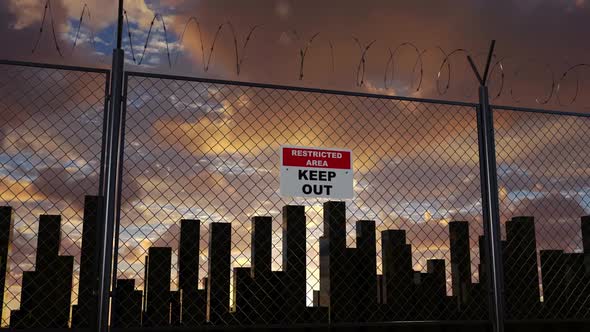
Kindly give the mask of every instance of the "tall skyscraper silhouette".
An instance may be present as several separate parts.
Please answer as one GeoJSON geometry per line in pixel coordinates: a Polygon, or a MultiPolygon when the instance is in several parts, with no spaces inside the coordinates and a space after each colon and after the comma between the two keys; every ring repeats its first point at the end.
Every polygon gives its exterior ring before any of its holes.
{"type": "Polygon", "coordinates": [[[59,251],[61,236],[60,226],[61,222],[61,217],[57,215],[40,215],[35,271],[28,271],[23,273],[23,278],[21,294],[21,305],[20,310],[11,311],[10,327],[21,328],[67,328],[70,315],[70,307],[73,266],[74,260],[72,256],[59,256],[59,251]]]}
{"type": "Polygon", "coordinates": [[[251,268],[245,267],[235,267],[233,271],[234,292],[233,293],[233,306],[232,310],[234,318],[234,322],[238,324],[254,324],[258,322],[257,316],[258,314],[254,307],[260,300],[255,297],[255,287],[254,280],[251,275],[251,268]]]}
{"type": "Polygon", "coordinates": [[[0,317],[5,317],[3,316],[4,304],[4,291],[6,284],[6,278],[8,271],[8,258],[9,250],[12,239],[12,231],[13,225],[12,212],[12,208],[7,206],[2,206],[0,209],[0,289],[2,290],[0,296],[0,304],[2,304],[2,309],[0,309],[0,317]]]}
{"type": "Polygon", "coordinates": [[[97,292],[98,286],[98,269],[100,225],[103,223],[102,216],[102,197],[96,196],[86,196],[84,203],[84,210],[82,230],[82,236],[79,279],[78,304],[72,307],[72,327],[84,328],[88,328],[96,324],[97,318],[96,314],[98,302],[97,292]]]}
{"type": "Polygon", "coordinates": [[[369,321],[373,319],[377,310],[377,274],[376,270],[377,266],[376,259],[377,255],[376,248],[375,222],[371,220],[362,220],[356,222],[356,233],[357,237],[355,255],[355,259],[351,263],[357,268],[352,270],[356,292],[354,302],[355,306],[354,310],[356,317],[356,321],[369,321]]]}
{"type": "Polygon", "coordinates": [[[402,230],[386,230],[381,232],[382,246],[383,279],[384,295],[384,301],[386,305],[386,315],[394,319],[407,319],[415,315],[414,308],[416,307],[414,295],[415,289],[413,281],[412,254],[410,245],[406,244],[406,233],[402,230]]]}
{"type": "Polygon", "coordinates": [[[349,317],[347,312],[345,306],[350,300],[353,286],[349,284],[347,278],[348,272],[346,268],[349,260],[346,248],[346,208],[344,202],[329,201],[323,204],[324,214],[324,232],[320,242],[320,299],[322,306],[329,306],[330,320],[338,322],[346,321],[349,317]]]}
{"type": "Polygon", "coordinates": [[[541,250],[540,254],[541,260],[541,271],[543,283],[543,314],[544,318],[574,318],[582,313],[589,313],[590,304],[587,303],[590,298],[590,293],[586,287],[590,287],[589,279],[584,270],[584,258],[582,253],[565,253],[561,250],[541,250]]]}
{"type": "Polygon", "coordinates": [[[449,310],[446,292],[446,274],[445,261],[438,259],[427,260],[427,273],[415,273],[421,277],[416,288],[415,302],[418,307],[416,311],[419,319],[428,320],[444,320],[446,315],[453,314],[449,310]]]}
{"type": "Polygon", "coordinates": [[[150,247],[148,251],[147,260],[147,282],[144,293],[146,312],[145,310],[143,325],[150,327],[158,327],[170,325],[170,305],[171,295],[170,291],[171,273],[171,247],[150,247]]]}
{"type": "MultiPolygon", "coordinates": [[[[257,323],[261,323],[271,321],[279,309],[277,306],[277,298],[273,296],[275,286],[272,282],[275,277],[271,271],[272,261],[272,217],[252,217],[251,244],[251,268],[250,273],[254,281],[250,281],[243,277],[243,283],[250,283],[252,287],[251,296],[256,299],[252,305],[251,311],[254,313],[246,319],[257,323]]],[[[243,290],[244,285],[240,285],[243,290]]]]}
{"type": "Polygon", "coordinates": [[[506,223],[506,238],[504,254],[505,288],[507,313],[508,317],[515,318],[523,318],[529,316],[533,313],[538,312],[540,299],[536,243],[534,217],[515,217],[506,223]]]}
{"type": "Polygon", "coordinates": [[[170,325],[173,326],[180,326],[181,322],[181,293],[180,289],[175,291],[171,291],[170,294],[169,304],[170,310],[170,325]]]}
{"type": "Polygon", "coordinates": [[[198,326],[204,324],[206,319],[206,294],[204,290],[198,288],[199,281],[200,259],[200,220],[181,220],[180,237],[178,264],[179,270],[179,287],[181,292],[182,304],[182,324],[185,326],[198,326]]]}
{"type": "Polygon", "coordinates": [[[479,283],[472,284],[471,301],[466,309],[459,308],[461,317],[465,317],[469,319],[480,320],[484,320],[488,318],[489,287],[487,279],[486,250],[486,242],[484,236],[478,236],[479,259],[478,270],[479,283]]]}
{"type": "Polygon", "coordinates": [[[136,328],[141,326],[142,314],[142,291],[136,290],[135,287],[135,280],[131,279],[117,279],[116,290],[113,298],[112,311],[112,326],[118,328],[136,328]]]}
{"type": "Polygon", "coordinates": [[[305,208],[301,206],[288,205],[283,207],[282,213],[283,217],[282,224],[283,246],[283,262],[285,301],[284,306],[289,323],[305,322],[306,300],[306,258],[307,254],[306,247],[306,221],[305,208]]]}
{"type": "Polygon", "coordinates": [[[583,291],[582,289],[580,296],[583,299],[587,299],[583,308],[580,312],[578,316],[585,317],[590,317],[590,216],[583,216],[581,219],[581,227],[583,247],[583,257],[584,265],[583,269],[585,274],[584,279],[582,282],[583,291]]]}
{"type": "Polygon", "coordinates": [[[382,274],[378,274],[380,275],[377,275],[377,303],[379,304],[383,304],[385,303],[384,286],[384,279],[382,274]]]}
{"type": "Polygon", "coordinates": [[[231,223],[210,223],[210,230],[209,253],[209,271],[207,292],[207,320],[214,324],[223,324],[229,321],[228,315],[229,311],[230,290],[231,254],[231,223]]]}
{"type": "Polygon", "coordinates": [[[453,294],[458,302],[459,309],[466,308],[470,305],[471,281],[471,265],[469,237],[469,224],[465,221],[451,221],[449,224],[449,237],[451,256],[451,264],[452,286],[453,294]]]}
{"type": "Polygon", "coordinates": [[[252,218],[251,242],[251,262],[252,268],[251,273],[253,278],[259,277],[268,279],[271,272],[272,258],[272,218],[270,217],[257,216],[252,218]]]}
{"type": "Polygon", "coordinates": [[[557,309],[563,304],[566,297],[564,284],[566,281],[563,274],[564,259],[563,250],[541,250],[540,255],[543,284],[544,311],[546,316],[551,317],[556,315],[560,312],[557,309]]]}
{"type": "Polygon", "coordinates": [[[584,261],[585,273],[590,277],[590,216],[583,216],[581,219],[581,227],[583,247],[584,257],[584,261]]]}
{"type": "MultiPolygon", "coordinates": [[[[561,311],[565,311],[563,317],[574,318],[581,313],[587,314],[590,313],[590,296],[588,279],[584,272],[584,253],[564,253],[564,279],[566,283],[564,289],[563,288],[564,293],[569,294],[569,296],[564,303],[568,303],[567,309],[561,311]]],[[[589,317],[585,315],[584,317],[589,317]]]]}
{"type": "Polygon", "coordinates": [[[324,234],[320,241],[320,305],[329,307],[330,320],[336,322],[344,322],[368,320],[374,318],[377,299],[376,252],[375,233],[375,222],[366,220],[356,222],[356,248],[346,248],[346,208],[343,202],[329,202],[324,203],[324,234]]]}

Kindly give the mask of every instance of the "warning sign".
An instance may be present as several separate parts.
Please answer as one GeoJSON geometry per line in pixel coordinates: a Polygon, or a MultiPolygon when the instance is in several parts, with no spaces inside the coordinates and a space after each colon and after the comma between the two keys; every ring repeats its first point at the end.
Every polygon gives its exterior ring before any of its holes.
{"type": "Polygon", "coordinates": [[[318,197],[340,199],[353,198],[353,182],[352,151],[341,149],[329,149],[309,147],[287,146],[281,146],[281,153],[280,178],[280,192],[282,196],[307,197],[318,197]]]}

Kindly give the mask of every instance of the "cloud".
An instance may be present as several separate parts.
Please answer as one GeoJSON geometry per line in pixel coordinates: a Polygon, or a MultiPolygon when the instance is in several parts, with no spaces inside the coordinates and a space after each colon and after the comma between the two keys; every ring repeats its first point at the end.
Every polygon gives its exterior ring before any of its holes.
{"type": "MultiPolygon", "coordinates": [[[[32,191],[41,195],[46,199],[55,202],[60,205],[65,204],[77,211],[82,211],[85,195],[98,195],[98,169],[91,169],[91,173],[86,172],[79,166],[74,166],[70,168],[61,166],[53,166],[49,168],[43,168],[35,170],[38,174],[31,183],[32,191]]],[[[123,193],[127,199],[126,202],[131,203],[138,199],[141,195],[142,190],[137,181],[128,180],[123,190],[123,193]]]]}
{"type": "MultiPolygon", "coordinates": [[[[78,22],[80,11],[73,17],[69,16],[67,10],[62,1],[51,0],[51,15],[48,8],[43,28],[41,24],[45,5],[45,1],[21,1],[11,0],[0,3],[0,14],[3,24],[0,28],[0,42],[4,43],[0,51],[0,58],[21,61],[29,61],[47,63],[59,63],[73,65],[89,65],[102,67],[106,65],[102,54],[98,54],[88,43],[80,43],[75,52],[72,48],[72,41],[68,38],[71,34],[72,22],[78,22]],[[53,32],[55,27],[55,39],[53,32]]],[[[83,28],[80,33],[87,33],[83,28]]]]}
{"type": "Polygon", "coordinates": [[[511,216],[534,216],[535,220],[537,247],[540,250],[554,249],[557,250],[565,250],[571,252],[581,250],[581,239],[580,218],[588,213],[577,199],[557,194],[548,194],[546,195],[539,195],[534,198],[527,198],[513,204],[516,204],[510,212],[511,216]]]}
{"type": "Polygon", "coordinates": [[[291,5],[289,1],[285,0],[280,0],[276,2],[276,12],[279,17],[284,20],[287,19],[291,12],[291,5]]]}
{"type": "MultiPolygon", "coordinates": [[[[17,18],[9,25],[15,29],[20,30],[41,22],[43,17],[44,10],[46,3],[45,1],[33,0],[8,0],[6,4],[8,10],[17,18]]],[[[62,2],[56,1],[51,1],[51,10],[56,23],[58,23],[58,30],[60,22],[64,22],[65,18],[64,12],[65,8],[62,4],[62,2]]],[[[48,14],[47,12],[48,23],[50,20],[51,15],[49,12],[49,8],[47,8],[48,14]]]]}
{"type": "MultiPolygon", "coordinates": [[[[86,6],[82,23],[95,29],[102,29],[117,22],[117,12],[118,0],[85,1],[75,0],[49,0],[55,21],[59,24],[64,24],[66,16],[67,17],[79,20],[83,9],[86,6]]],[[[8,8],[18,18],[13,24],[14,29],[22,29],[40,24],[42,20],[46,0],[8,0],[8,8]]],[[[149,27],[150,22],[154,15],[154,13],[147,5],[144,0],[125,0],[125,10],[131,13],[130,18],[137,23],[143,28],[149,27]]],[[[46,19],[50,20],[50,14],[48,11],[46,19]]]]}
{"type": "Polygon", "coordinates": [[[83,206],[83,201],[84,195],[88,195],[97,194],[98,186],[98,178],[96,173],[90,174],[77,174],[69,172],[65,167],[58,167],[54,167],[38,170],[38,176],[32,181],[32,185],[35,191],[40,193],[52,201],[63,202],[80,211],[83,206]]]}

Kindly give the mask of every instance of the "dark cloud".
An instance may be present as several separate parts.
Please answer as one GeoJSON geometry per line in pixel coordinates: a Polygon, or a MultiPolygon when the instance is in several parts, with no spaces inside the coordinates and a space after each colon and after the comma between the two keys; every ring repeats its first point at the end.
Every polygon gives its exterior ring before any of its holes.
{"type": "MultiPolygon", "coordinates": [[[[47,200],[61,204],[65,203],[70,207],[78,211],[82,211],[85,195],[97,195],[99,182],[98,174],[99,170],[95,169],[93,173],[89,174],[84,174],[81,169],[68,170],[65,166],[55,166],[54,167],[37,170],[39,175],[31,182],[35,191],[43,195],[47,200]]],[[[138,183],[134,181],[128,181],[123,193],[128,199],[129,204],[134,201],[141,195],[141,189],[138,183]]]]}
{"type": "MultiPolygon", "coordinates": [[[[288,7],[288,13],[277,14],[274,7],[255,3],[170,1],[175,5],[173,30],[181,33],[189,16],[195,15],[200,22],[207,50],[220,23],[231,21],[236,28],[238,37],[244,39],[249,27],[262,23],[264,28],[256,32],[249,44],[242,79],[343,88],[348,89],[354,88],[355,72],[360,59],[360,53],[352,37],[356,36],[365,44],[372,40],[377,40],[367,54],[366,80],[377,87],[383,87],[383,78],[390,50],[404,42],[412,42],[422,49],[430,49],[424,56],[424,79],[423,94],[436,97],[435,78],[443,58],[434,47],[440,46],[449,51],[459,48],[468,49],[480,64],[484,61],[486,49],[490,39],[498,39],[498,59],[508,57],[504,62],[506,84],[502,102],[511,102],[508,86],[513,86],[521,103],[535,105],[534,99],[546,94],[552,77],[544,67],[546,62],[552,64],[556,72],[564,70],[563,58],[567,57],[569,62],[582,62],[589,51],[576,41],[585,39],[583,33],[589,13],[588,8],[576,8],[553,1],[539,1],[533,6],[519,6],[513,1],[472,1],[427,3],[421,2],[366,1],[361,4],[351,1],[326,1],[321,4],[311,1],[299,1],[288,7]],[[299,66],[299,49],[304,48],[311,35],[321,33],[309,49],[305,63],[305,79],[298,82],[299,66]],[[335,71],[331,72],[333,52],[335,71]],[[299,41],[291,31],[297,30],[299,41]],[[581,57],[573,59],[571,53],[581,57]],[[561,23],[567,19],[567,26],[561,23]]],[[[452,62],[452,81],[449,98],[464,98],[468,93],[473,99],[475,81],[465,60],[465,53],[457,53],[452,62]]],[[[231,33],[226,30],[221,33],[213,55],[212,73],[226,77],[234,72],[235,60],[231,33]]],[[[412,67],[417,57],[409,47],[398,52],[397,90],[409,92],[406,86],[412,82],[412,67]]],[[[192,63],[201,62],[200,44],[197,35],[185,39],[192,63]]],[[[494,90],[499,88],[499,66],[493,74],[494,90]]]]}
{"type": "MultiPolygon", "coordinates": [[[[533,5],[512,1],[439,1],[435,3],[373,0],[360,3],[353,1],[326,1],[321,4],[308,0],[291,3],[251,1],[246,3],[226,1],[199,1],[170,0],[159,2],[147,2],[151,10],[164,14],[168,23],[171,43],[179,38],[190,16],[195,16],[200,23],[206,54],[201,54],[201,45],[194,25],[189,26],[184,44],[188,50],[172,71],[184,74],[235,78],[236,63],[233,37],[229,21],[235,30],[242,66],[241,79],[246,80],[351,89],[357,89],[355,73],[361,57],[353,36],[357,37],[363,45],[376,40],[366,56],[366,86],[361,90],[436,97],[436,77],[444,57],[435,47],[440,46],[448,52],[459,47],[469,50],[481,66],[490,39],[495,38],[499,41],[497,59],[504,58],[505,83],[503,97],[497,102],[536,105],[535,98],[546,95],[551,84],[551,75],[545,68],[545,63],[552,64],[558,80],[561,72],[572,64],[582,62],[589,51],[579,41],[585,38],[583,31],[590,12],[588,7],[553,1],[535,1],[533,5]],[[408,41],[427,51],[423,56],[424,78],[421,91],[416,94],[410,86],[417,79],[414,67],[417,59],[414,51],[408,47],[396,51],[396,79],[388,85],[394,89],[384,90],[384,76],[389,58],[389,49],[408,41]],[[313,34],[320,33],[306,53],[304,81],[299,81],[300,53],[313,34]],[[203,71],[203,57],[207,61],[219,24],[225,24],[216,41],[209,73],[203,71]],[[256,25],[262,25],[251,37],[247,49],[241,49],[249,29],[256,25]],[[511,98],[509,90],[518,91],[516,98],[511,98]]],[[[465,60],[465,53],[458,52],[452,59],[451,87],[445,98],[473,99],[475,95],[475,81],[465,60]]],[[[151,18],[148,8],[133,1],[128,7],[130,18],[140,20],[145,29],[151,18]]],[[[53,2],[59,29],[63,31],[67,13],[71,14],[71,3],[53,2]]],[[[161,67],[149,70],[168,71],[161,33],[155,31],[151,46],[159,44],[161,67]]],[[[19,33],[24,44],[38,34],[34,23],[21,30],[6,29],[6,33],[19,33]]],[[[54,55],[51,36],[46,33],[41,58],[65,62],[54,55]]],[[[19,19],[6,5],[3,12],[9,28],[19,19]]],[[[90,52],[81,51],[74,61],[68,57],[67,62],[97,61],[88,57],[90,52]]],[[[20,57],[27,54],[31,46],[15,45],[15,56],[20,57]]],[[[497,65],[493,74],[493,91],[499,88],[499,70],[497,65]]],[[[99,6],[100,16],[104,20],[110,14],[99,6]]],[[[446,85],[446,73],[443,67],[441,87],[446,85]]],[[[142,45],[145,40],[135,40],[136,45],[142,45]]],[[[90,7],[97,7],[91,0],[90,7]]]]}
{"type": "Polygon", "coordinates": [[[35,141],[35,135],[40,139],[51,136],[54,141],[66,141],[78,150],[92,150],[95,140],[100,141],[104,111],[104,92],[106,75],[102,74],[0,65],[0,71],[3,75],[0,81],[0,93],[3,97],[1,102],[2,110],[1,116],[2,122],[1,126],[6,134],[1,137],[5,149],[9,149],[8,144],[18,144],[20,151],[32,150],[39,151],[39,147],[31,146],[30,142],[35,141]],[[13,135],[9,143],[5,140],[8,135],[13,135]]]}
{"type": "Polygon", "coordinates": [[[4,46],[0,52],[0,58],[5,59],[24,61],[34,61],[48,63],[79,64],[91,64],[102,67],[108,64],[95,55],[93,50],[89,45],[83,44],[76,48],[76,52],[72,51],[72,41],[63,40],[62,35],[68,31],[68,20],[72,19],[69,15],[66,5],[63,1],[51,1],[52,15],[47,14],[43,31],[40,35],[41,19],[44,11],[45,1],[30,2],[26,4],[12,1],[3,1],[0,5],[0,41],[4,46]],[[51,17],[53,17],[58,46],[61,51],[61,56],[57,50],[51,27],[51,17]],[[34,47],[38,38],[39,40],[38,47],[34,47]]]}
{"type": "Polygon", "coordinates": [[[537,245],[538,249],[562,249],[568,251],[580,250],[581,246],[581,239],[580,218],[589,213],[580,204],[580,202],[573,198],[569,198],[558,194],[541,195],[534,199],[525,199],[519,202],[511,212],[511,216],[506,216],[506,218],[517,216],[535,216],[535,222],[537,245]]]}

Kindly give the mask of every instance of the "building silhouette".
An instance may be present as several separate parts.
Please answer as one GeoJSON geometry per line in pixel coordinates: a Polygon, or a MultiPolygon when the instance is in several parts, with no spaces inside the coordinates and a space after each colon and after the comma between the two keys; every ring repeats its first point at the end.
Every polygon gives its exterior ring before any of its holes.
{"type": "Polygon", "coordinates": [[[78,297],[78,303],[72,307],[72,327],[87,328],[91,327],[96,323],[97,319],[96,315],[98,302],[97,292],[98,286],[98,270],[100,234],[101,234],[99,226],[103,224],[102,217],[103,206],[102,197],[96,196],[86,196],[84,202],[84,211],[82,229],[82,237],[78,297]]]}
{"type": "Polygon", "coordinates": [[[464,221],[453,221],[449,223],[449,237],[451,256],[452,291],[457,300],[458,308],[460,310],[467,308],[471,303],[470,298],[471,292],[471,268],[469,226],[468,222],[464,221]]]}
{"type": "Polygon", "coordinates": [[[352,275],[351,267],[353,268],[350,263],[352,251],[346,249],[346,229],[345,202],[325,202],[323,208],[324,230],[323,235],[320,239],[320,306],[329,307],[330,319],[336,321],[346,321],[349,311],[349,307],[353,305],[351,299],[355,286],[349,282],[352,275]]]}
{"type": "Polygon", "coordinates": [[[504,278],[506,294],[506,308],[507,316],[511,318],[525,318],[539,310],[540,298],[539,281],[534,219],[533,217],[523,216],[525,217],[515,217],[511,220],[506,222],[506,240],[504,250],[504,278]]]}
{"type": "Polygon", "coordinates": [[[584,260],[584,268],[586,276],[590,276],[590,216],[585,216],[581,218],[582,240],[583,244],[584,260]]]}
{"type": "Polygon", "coordinates": [[[412,259],[411,246],[406,243],[406,233],[402,230],[386,230],[381,232],[382,249],[383,289],[383,303],[385,306],[386,316],[391,317],[396,320],[406,320],[416,315],[416,304],[412,295],[415,293],[415,288],[412,264],[412,259]]]}
{"type": "MultiPolygon", "coordinates": [[[[250,285],[250,291],[243,294],[236,292],[237,312],[240,308],[244,308],[243,319],[250,322],[257,324],[272,320],[278,309],[274,289],[277,276],[272,271],[272,218],[266,217],[253,217],[251,221],[252,222],[251,243],[251,258],[252,262],[251,267],[248,271],[244,270],[243,273],[250,272],[250,278],[245,277],[235,280],[237,285],[238,289],[243,289],[250,285]],[[245,302],[249,299],[256,299],[246,306],[245,302]]],[[[238,313],[238,317],[243,314],[238,313]]]]}
{"type": "Polygon", "coordinates": [[[142,302],[143,292],[135,289],[135,280],[131,279],[118,279],[113,299],[112,310],[112,319],[111,326],[118,328],[135,328],[141,326],[143,313],[142,302]]]}
{"type": "MultiPolygon", "coordinates": [[[[324,228],[320,243],[320,284],[310,291],[312,305],[308,306],[306,216],[304,206],[286,205],[281,212],[283,270],[273,270],[273,218],[265,216],[253,216],[251,234],[251,265],[247,267],[231,267],[232,229],[230,223],[210,223],[209,254],[207,276],[200,276],[200,257],[201,221],[181,219],[178,253],[178,289],[171,289],[172,247],[150,247],[145,258],[144,290],[138,290],[135,279],[118,279],[113,291],[111,325],[117,328],[176,326],[294,324],[363,322],[407,320],[486,320],[488,315],[487,254],[484,236],[479,237],[478,283],[472,281],[472,264],[468,221],[450,221],[449,226],[450,262],[440,259],[426,259],[424,272],[414,270],[412,251],[405,230],[393,229],[381,231],[382,274],[377,274],[376,226],[373,220],[356,220],[356,246],[346,246],[346,205],[342,202],[325,202],[324,207],[324,228]]],[[[502,242],[507,315],[512,318],[580,319],[590,317],[590,217],[581,217],[583,251],[540,250],[538,263],[533,217],[515,217],[506,223],[506,240],[502,242]],[[540,280],[543,288],[543,298],[541,302],[540,280]]],[[[53,215],[41,215],[39,220],[38,244],[34,271],[24,271],[20,309],[11,311],[10,326],[14,328],[55,328],[92,326],[97,302],[96,293],[97,245],[101,219],[102,199],[89,195],[85,200],[81,252],[78,304],[71,306],[73,257],[59,255],[61,217],[53,215]]],[[[0,206],[0,251],[2,284],[6,283],[7,260],[12,224],[12,209],[0,206]]]]}
{"type": "Polygon", "coordinates": [[[181,220],[180,239],[178,258],[179,286],[181,301],[181,309],[182,325],[187,326],[196,326],[203,325],[206,320],[206,291],[198,288],[199,280],[200,258],[200,220],[181,220]]]}
{"type": "MultiPolygon", "coordinates": [[[[0,297],[0,303],[4,304],[4,291],[6,284],[6,278],[8,271],[8,258],[10,246],[12,239],[13,220],[12,213],[13,213],[12,208],[8,207],[0,207],[0,286],[2,290],[0,297]]],[[[4,318],[3,313],[4,307],[3,305],[1,310],[0,308],[0,316],[4,318]]]]}
{"type": "Polygon", "coordinates": [[[72,288],[72,279],[74,258],[70,256],[60,256],[59,252],[61,236],[60,226],[61,222],[61,216],[55,215],[40,215],[39,222],[37,252],[34,271],[23,271],[23,277],[21,295],[21,305],[19,310],[12,311],[10,319],[10,326],[16,328],[67,328],[70,316],[70,304],[72,288]]]}
{"type": "Polygon", "coordinates": [[[231,223],[212,223],[211,226],[209,243],[210,247],[208,265],[209,272],[207,290],[207,320],[214,324],[227,324],[229,321],[230,279],[231,265],[231,223]]]}
{"type": "Polygon", "coordinates": [[[145,311],[143,315],[143,325],[153,327],[166,326],[170,324],[170,304],[172,295],[170,291],[171,281],[171,257],[172,251],[170,247],[149,247],[146,259],[146,264],[145,268],[147,272],[146,284],[144,286],[145,290],[144,295],[145,311]]]}

